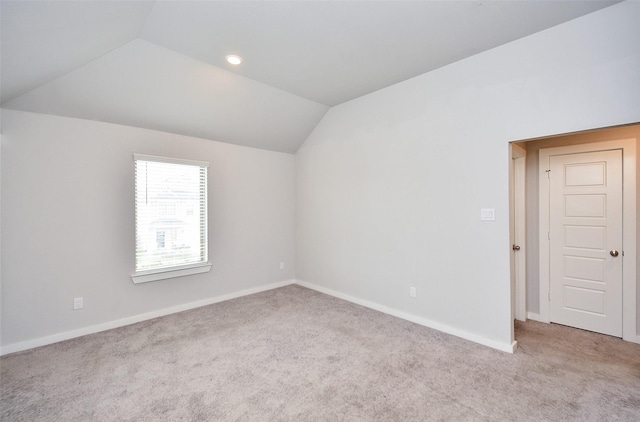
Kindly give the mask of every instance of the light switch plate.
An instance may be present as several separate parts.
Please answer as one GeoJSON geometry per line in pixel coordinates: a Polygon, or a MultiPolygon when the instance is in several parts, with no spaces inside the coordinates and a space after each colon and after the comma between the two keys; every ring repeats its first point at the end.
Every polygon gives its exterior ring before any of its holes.
{"type": "Polygon", "coordinates": [[[486,208],[482,208],[481,211],[481,220],[484,221],[495,221],[495,209],[486,208]]]}

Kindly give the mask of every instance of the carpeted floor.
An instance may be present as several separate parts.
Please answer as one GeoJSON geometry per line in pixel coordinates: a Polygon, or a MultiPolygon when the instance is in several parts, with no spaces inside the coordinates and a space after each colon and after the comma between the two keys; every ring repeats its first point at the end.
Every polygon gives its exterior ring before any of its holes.
{"type": "Polygon", "coordinates": [[[229,420],[362,421],[465,421],[571,421],[640,421],[640,346],[618,339],[560,326],[529,322],[516,325],[516,336],[520,346],[513,356],[297,286],[290,286],[0,358],[1,421],[225,421],[229,420]]]}

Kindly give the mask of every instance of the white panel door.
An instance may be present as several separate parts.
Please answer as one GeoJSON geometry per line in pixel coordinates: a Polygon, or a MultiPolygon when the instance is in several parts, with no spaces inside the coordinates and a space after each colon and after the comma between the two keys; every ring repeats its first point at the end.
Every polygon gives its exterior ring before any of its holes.
{"type": "Polygon", "coordinates": [[[622,150],[612,150],[574,154],[550,156],[550,226],[550,321],[618,337],[622,336],[622,150]]]}

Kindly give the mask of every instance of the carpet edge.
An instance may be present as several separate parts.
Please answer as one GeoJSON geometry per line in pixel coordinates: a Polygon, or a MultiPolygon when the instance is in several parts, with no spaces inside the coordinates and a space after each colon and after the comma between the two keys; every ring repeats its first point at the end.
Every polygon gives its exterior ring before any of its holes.
{"type": "Polygon", "coordinates": [[[294,284],[296,284],[294,279],[287,280],[229,293],[200,300],[127,317],[89,326],[15,343],[0,347],[0,356],[4,356],[9,354],[32,349],[43,346],[79,337],[129,325],[148,320],[225,301],[294,284]]]}
{"type": "Polygon", "coordinates": [[[295,284],[341,299],[396,317],[430,328],[467,340],[501,351],[513,354],[517,347],[517,340],[510,343],[504,343],[500,342],[444,324],[402,311],[344,293],[327,288],[302,280],[296,279],[295,284]]]}

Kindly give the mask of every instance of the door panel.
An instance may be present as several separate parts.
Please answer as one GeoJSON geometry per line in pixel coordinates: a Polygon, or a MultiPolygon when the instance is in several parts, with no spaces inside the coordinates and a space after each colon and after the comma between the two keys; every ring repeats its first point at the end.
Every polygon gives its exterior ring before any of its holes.
{"type": "Polygon", "coordinates": [[[590,217],[594,217],[601,218],[605,217],[606,205],[606,195],[584,195],[574,194],[564,196],[565,205],[564,212],[565,217],[577,217],[581,218],[590,217]]]}
{"type": "Polygon", "coordinates": [[[564,287],[565,291],[564,297],[565,301],[564,306],[569,309],[576,311],[580,311],[597,314],[598,315],[604,315],[604,293],[599,290],[584,289],[565,285],[564,287]]]}
{"type": "Polygon", "coordinates": [[[605,163],[589,163],[587,164],[582,164],[567,166],[565,168],[565,186],[603,186],[605,183],[605,173],[606,167],[605,163]]]}
{"type": "Polygon", "coordinates": [[[622,336],[622,258],[610,256],[610,250],[622,250],[622,150],[613,150],[574,154],[550,156],[550,234],[550,321],[620,337],[622,336]]]}
{"type": "Polygon", "coordinates": [[[577,248],[603,250],[605,247],[605,227],[573,226],[565,225],[565,246],[577,248]]]}
{"type": "Polygon", "coordinates": [[[564,262],[565,278],[602,282],[605,282],[605,271],[604,260],[599,258],[578,257],[572,256],[565,256],[564,262]]]}

